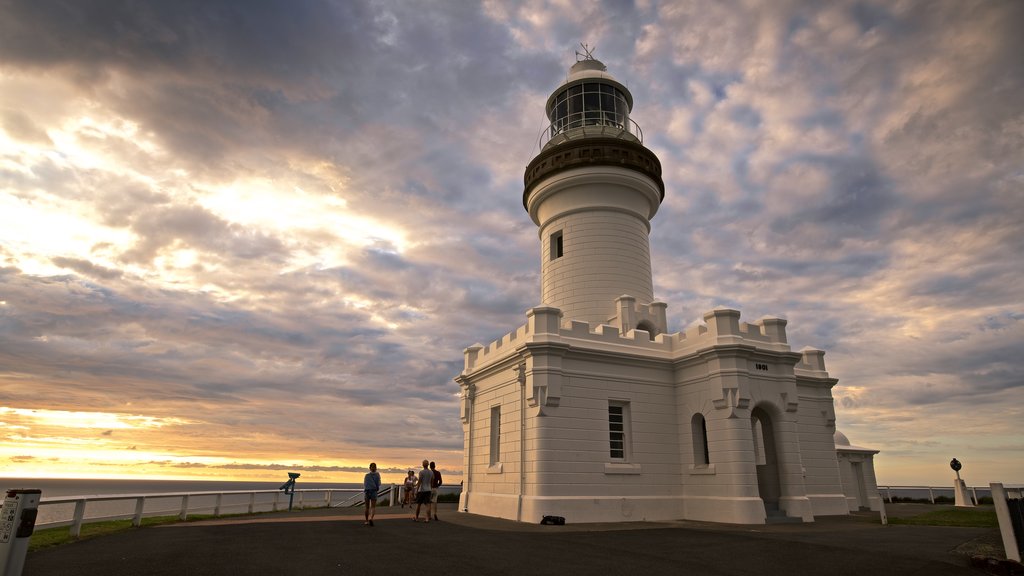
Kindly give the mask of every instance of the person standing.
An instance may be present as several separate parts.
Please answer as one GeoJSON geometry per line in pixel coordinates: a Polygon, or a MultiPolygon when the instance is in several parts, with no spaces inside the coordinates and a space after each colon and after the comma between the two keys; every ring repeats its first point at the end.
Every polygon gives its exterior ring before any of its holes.
{"type": "Polygon", "coordinates": [[[404,482],[404,491],[402,509],[407,503],[411,507],[413,503],[416,490],[417,478],[414,470],[409,470],[404,482]]]}
{"type": "Polygon", "coordinates": [[[364,525],[373,526],[373,520],[375,512],[376,502],[381,484],[381,479],[380,475],[377,471],[377,466],[374,462],[369,464],[369,471],[364,477],[364,516],[365,518],[364,525]]]}
{"type": "Polygon", "coordinates": [[[418,523],[421,506],[426,505],[426,517],[425,522],[429,524],[430,518],[430,502],[432,473],[428,466],[430,462],[426,459],[422,461],[422,469],[419,473],[417,488],[417,504],[413,519],[418,523]]]}
{"type": "Polygon", "coordinates": [[[437,505],[439,488],[443,483],[442,476],[440,472],[436,470],[435,463],[432,461],[428,464],[432,474],[431,479],[431,493],[430,506],[428,510],[428,519],[433,514],[433,520],[439,521],[437,514],[437,505]]]}

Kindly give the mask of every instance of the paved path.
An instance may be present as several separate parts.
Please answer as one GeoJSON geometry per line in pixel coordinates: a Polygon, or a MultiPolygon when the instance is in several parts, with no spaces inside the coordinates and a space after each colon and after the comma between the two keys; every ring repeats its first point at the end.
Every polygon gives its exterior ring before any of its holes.
{"type": "Polygon", "coordinates": [[[513,574],[518,575],[632,575],[671,574],[718,575],[927,575],[982,574],[968,567],[967,558],[953,552],[957,545],[990,534],[992,529],[876,525],[857,517],[828,518],[811,524],[736,526],[691,522],[605,524],[553,526],[528,525],[455,512],[454,505],[442,505],[442,522],[414,523],[405,511],[382,510],[372,528],[363,525],[360,511],[327,509],[149,527],[78,542],[29,554],[24,576],[227,575],[413,574],[425,569],[434,574],[457,575],[513,574]]]}

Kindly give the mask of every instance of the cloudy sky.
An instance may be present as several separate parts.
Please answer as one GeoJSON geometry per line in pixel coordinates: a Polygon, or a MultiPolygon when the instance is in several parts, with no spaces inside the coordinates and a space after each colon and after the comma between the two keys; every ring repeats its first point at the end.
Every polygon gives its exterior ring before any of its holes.
{"type": "Polygon", "coordinates": [[[670,329],[684,329],[717,304],[739,308],[747,321],[770,315],[788,318],[791,345],[826,348],[839,426],[855,444],[881,449],[875,463],[880,484],[950,484],[949,458],[960,458],[968,483],[1024,482],[1024,34],[1024,4],[1018,1],[654,2],[127,1],[0,0],[0,476],[131,476],[278,480],[288,468],[311,480],[351,481],[371,458],[390,472],[429,456],[459,480],[462,442],[455,383],[466,345],[493,340],[525,321],[524,310],[539,303],[539,246],[535,228],[521,206],[522,177],[545,123],[543,102],[564,77],[582,40],[635,95],[633,115],[665,168],[666,197],[651,233],[656,296],[669,303],[670,329]]]}

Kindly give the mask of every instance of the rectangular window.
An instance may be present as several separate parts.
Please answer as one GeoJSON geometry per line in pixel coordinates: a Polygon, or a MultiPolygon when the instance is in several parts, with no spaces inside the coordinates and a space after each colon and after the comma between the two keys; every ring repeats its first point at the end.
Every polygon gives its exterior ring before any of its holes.
{"type": "Polygon", "coordinates": [[[500,406],[495,406],[491,408],[490,437],[490,464],[493,465],[500,462],[500,427],[501,411],[500,406]]]}
{"type": "Polygon", "coordinates": [[[628,420],[629,414],[628,403],[622,402],[610,401],[608,408],[609,440],[609,453],[612,460],[626,461],[628,455],[629,442],[628,433],[628,420]]]}
{"type": "Polygon", "coordinates": [[[563,231],[559,231],[552,234],[550,238],[550,260],[554,260],[563,256],[563,231]]]}

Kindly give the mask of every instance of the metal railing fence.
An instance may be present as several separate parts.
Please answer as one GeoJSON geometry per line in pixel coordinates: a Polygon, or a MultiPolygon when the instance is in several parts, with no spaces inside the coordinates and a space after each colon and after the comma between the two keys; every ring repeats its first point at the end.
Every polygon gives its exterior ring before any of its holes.
{"type": "MultiPolygon", "coordinates": [[[[43,522],[36,525],[37,529],[69,526],[71,537],[80,536],[82,525],[86,523],[116,520],[131,519],[134,526],[140,526],[144,517],[164,516],[176,514],[181,521],[191,515],[206,513],[219,517],[227,511],[231,513],[248,513],[278,511],[288,506],[288,495],[281,490],[256,490],[126,494],[113,494],[42,497],[39,506],[41,512],[46,507],[75,504],[70,518],[43,522]],[[134,512],[87,516],[87,509],[90,503],[135,502],[134,512]],[[272,499],[257,503],[257,494],[273,495],[272,499]],[[160,509],[146,509],[147,502],[164,504],[160,509]],[[168,509],[168,501],[178,502],[168,509]],[[206,499],[201,503],[196,503],[200,499],[206,499]],[[208,502],[213,497],[213,503],[208,502]]],[[[351,505],[357,506],[362,504],[363,489],[357,488],[331,489],[318,488],[314,489],[295,489],[294,507],[300,509],[351,505]],[[335,494],[353,494],[346,500],[335,502],[335,494]],[[320,494],[319,498],[306,498],[320,494]]],[[[392,506],[397,503],[398,488],[395,484],[383,485],[378,497],[378,502],[387,499],[392,506]]]]}
{"type": "MultiPolygon", "coordinates": [[[[954,488],[950,486],[913,486],[879,485],[878,490],[881,497],[891,504],[895,498],[927,499],[931,503],[936,503],[936,498],[945,497],[951,499],[955,496],[954,488]]],[[[967,487],[974,504],[978,504],[981,498],[991,497],[991,491],[989,486],[971,486],[967,487]]],[[[1019,487],[1024,485],[1007,484],[1008,487],[1019,487]]]]}

